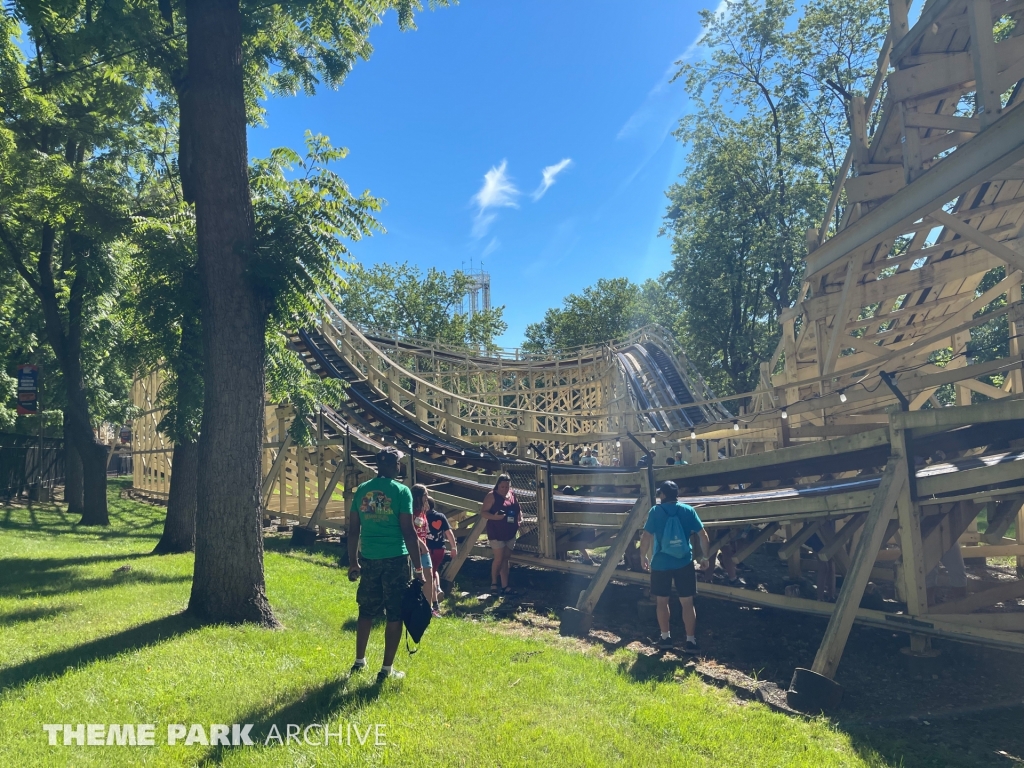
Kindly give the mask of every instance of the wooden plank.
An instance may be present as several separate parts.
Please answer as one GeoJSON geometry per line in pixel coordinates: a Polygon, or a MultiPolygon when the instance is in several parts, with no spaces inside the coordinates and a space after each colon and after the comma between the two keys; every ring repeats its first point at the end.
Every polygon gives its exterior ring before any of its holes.
{"type": "Polygon", "coordinates": [[[888,444],[888,428],[880,428],[833,440],[806,445],[792,446],[773,451],[730,458],[724,461],[656,468],[654,472],[656,484],[670,479],[682,485],[694,485],[689,481],[708,475],[718,474],[724,471],[735,471],[740,472],[779,464],[802,461],[864,450],[888,444]]]}
{"type": "Polygon", "coordinates": [[[1024,254],[1012,249],[1003,243],[997,241],[985,233],[965,222],[961,218],[947,213],[941,209],[932,212],[929,217],[940,224],[957,233],[962,237],[972,242],[1016,269],[1024,269],[1024,254]]]}
{"type": "Polygon", "coordinates": [[[918,483],[919,498],[924,502],[929,497],[944,493],[951,493],[971,488],[982,488],[999,483],[1024,480],[1024,460],[1015,460],[988,466],[919,478],[918,483]]]}
{"type": "Polygon", "coordinates": [[[866,521],[866,515],[857,515],[847,522],[843,527],[836,535],[833,541],[819,551],[817,555],[820,560],[827,561],[847,543],[866,521]]]}
{"type": "Polygon", "coordinates": [[[269,473],[262,483],[261,490],[262,503],[265,508],[269,501],[269,495],[287,457],[287,452],[291,445],[292,437],[288,434],[282,444],[269,473]]]}
{"type": "Polygon", "coordinates": [[[458,553],[449,563],[442,576],[446,581],[452,582],[461,568],[479,538],[483,533],[486,528],[487,520],[480,514],[470,533],[458,548],[458,553]]]}
{"type": "Polygon", "coordinates": [[[554,512],[554,519],[555,525],[560,528],[568,526],[579,527],[620,527],[628,521],[629,513],[574,512],[554,512]]]}
{"type": "Polygon", "coordinates": [[[874,490],[865,490],[806,497],[788,497],[776,500],[700,507],[699,514],[703,522],[737,521],[746,519],[773,518],[780,520],[793,520],[809,515],[819,515],[823,517],[831,517],[866,510],[871,506],[874,490]]]}
{"type": "Polygon", "coordinates": [[[942,620],[971,627],[1008,631],[1024,632],[1024,612],[998,613],[950,614],[942,614],[942,620]]]}
{"type": "MultiPolygon", "coordinates": [[[[1017,398],[1010,400],[1002,400],[954,408],[934,409],[923,411],[901,412],[892,415],[892,425],[897,428],[917,430],[921,428],[948,427],[959,427],[973,424],[1024,419],[1024,399],[1017,398]]],[[[971,365],[962,370],[970,371],[971,365]]]]}
{"type": "Polygon", "coordinates": [[[970,51],[977,88],[976,99],[978,113],[983,127],[987,127],[998,117],[1001,110],[1001,91],[997,89],[997,66],[991,7],[991,0],[970,0],[967,10],[970,32],[970,51]]]}
{"type": "Polygon", "coordinates": [[[734,559],[737,563],[742,562],[755,552],[777,532],[781,527],[778,522],[772,522],[765,526],[761,531],[757,537],[734,555],[734,559]]]}
{"type": "Polygon", "coordinates": [[[645,522],[652,505],[648,489],[645,484],[642,488],[641,495],[630,512],[626,521],[594,577],[580,595],[576,605],[577,610],[591,615],[604,589],[614,574],[618,564],[625,553],[627,546],[632,543],[634,535],[645,522]]]}
{"type": "Polygon", "coordinates": [[[309,520],[307,527],[311,529],[320,522],[321,518],[326,512],[328,502],[331,501],[334,492],[345,471],[345,464],[339,460],[324,490],[320,495],[315,509],[309,520]]]}
{"type": "Polygon", "coordinates": [[[906,34],[893,44],[890,55],[890,59],[893,64],[897,64],[910,52],[914,45],[923,39],[926,35],[931,34],[933,25],[959,0],[932,0],[924,9],[916,23],[906,34]]]}
{"type": "Polygon", "coordinates": [[[978,133],[981,129],[981,122],[978,118],[958,117],[949,115],[917,112],[910,112],[907,117],[907,125],[919,128],[928,128],[952,131],[978,133]]]}
{"type": "Polygon", "coordinates": [[[961,554],[966,558],[978,558],[1013,557],[1024,556],[1024,544],[1014,544],[1012,545],[982,545],[961,547],[961,554]]]}
{"type": "Polygon", "coordinates": [[[907,612],[912,615],[919,615],[927,612],[927,597],[926,578],[928,570],[925,565],[925,552],[921,528],[921,508],[911,496],[910,467],[914,465],[911,458],[909,467],[906,457],[912,456],[908,451],[905,431],[891,425],[892,445],[893,454],[902,457],[897,463],[896,473],[902,477],[899,483],[901,489],[897,497],[897,507],[902,557],[902,568],[900,572],[903,578],[904,595],[907,603],[907,612]]]}
{"type": "Polygon", "coordinates": [[[787,541],[778,551],[778,557],[783,560],[787,560],[794,555],[799,553],[800,549],[808,539],[816,533],[820,526],[820,521],[813,521],[805,524],[801,530],[791,537],[787,537],[787,541]]]}
{"type": "Polygon", "coordinates": [[[888,462],[869,512],[848,573],[845,578],[823,639],[811,668],[816,673],[833,678],[854,621],[878,551],[894,506],[906,482],[905,474],[898,471],[902,456],[893,456],[888,462]]]}
{"type": "Polygon", "coordinates": [[[846,180],[846,189],[849,203],[868,201],[890,196],[906,186],[906,181],[903,168],[898,167],[890,170],[857,176],[846,180]]]}
{"type": "Polygon", "coordinates": [[[929,614],[967,614],[982,608],[986,608],[1001,602],[1017,600],[1024,597],[1024,580],[1018,580],[995,586],[973,594],[966,598],[953,602],[943,603],[930,608],[929,614]]]}

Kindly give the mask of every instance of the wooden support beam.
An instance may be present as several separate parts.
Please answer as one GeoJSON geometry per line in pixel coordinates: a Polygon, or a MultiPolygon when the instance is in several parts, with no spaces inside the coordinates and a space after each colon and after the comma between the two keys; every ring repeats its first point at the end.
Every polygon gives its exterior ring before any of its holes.
{"type": "Polygon", "coordinates": [[[895,194],[884,206],[880,206],[848,226],[834,237],[824,242],[807,260],[806,275],[809,279],[853,251],[902,234],[907,226],[940,208],[950,200],[983,182],[992,174],[1013,164],[1024,157],[1024,109],[1010,110],[986,131],[984,141],[971,141],[935,164],[912,183],[895,194]]]}
{"type": "MultiPolygon", "coordinates": [[[[313,529],[315,525],[319,524],[321,519],[325,514],[328,502],[330,501],[337,486],[344,474],[346,468],[344,463],[339,461],[335,467],[323,492],[319,495],[318,502],[314,511],[307,524],[307,528],[313,529]]],[[[344,512],[347,519],[349,509],[345,508],[344,512]]]]}
{"type": "Polygon", "coordinates": [[[475,544],[486,528],[487,520],[480,514],[470,533],[463,542],[459,546],[457,555],[450,561],[441,577],[447,581],[452,582],[468,557],[475,544]]]}
{"type": "Polygon", "coordinates": [[[1024,269],[1024,254],[1002,243],[995,240],[987,234],[965,222],[961,218],[947,213],[941,209],[932,212],[929,217],[940,224],[957,233],[963,238],[969,240],[1016,269],[1024,269]]]}
{"type": "Polygon", "coordinates": [[[812,521],[804,524],[800,531],[791,537],[787,536],[787,540],[783,546],[778,550],[778,557],[783,560],[787,560],[795,554],[799,554],[800,549],[807,540],[817,532],[820,525],[820,521],[812,521]]]}
{"type": "Polygon", "coordinates": [[[765,526],[760,532],[757,537],[740,550],[734,555],[734,559],[737,563],[742,562],[755,552],[777,532],[781,526],[779,522],[772,522],[765,526]]]}
{"type": "Polygon", "coordinates": [[[976,96],[977,110],[983,129],[994,122],[1002,111],[1001,92],[998,88],[997,65],[991,8],[991,0],[970,0],[967,10],[970,32],[970,49],[977,90],[976,96]]]}
{"type": "Polygon", "coordinates": [[[906,473],[898,470],[905,463],[902,456],[892,456],[887,464],[857,547],[824,636],[811,668],[813,672],[829,678],[833,678],[853,624],[879,548],[893,509],[906,483],[906,473]]]}
{"type": "MultiPolygon", "coordinates": [[[[270,471],[264,480],[261,487],[261,496],[263,505],[265,508],[269,501],[269,496],[275,482],[279,475],[287,457],[287,452],[291,445],[292,437],[288,433],[280,448],[270,471]]],[[[282,480],[282,489],[284,484],[282,480]]]]}
{"type": "Polygon", "coordinates": [[[904,593],[908,614],[916,616],[927,612],[927,600],[925,556],[921,528],[921,508],[911,494],[911,485],[909,473],[913,460],[908,450],[906,431],[890,424],[891,442],[893,454],[900,456],[896,471],[902,477],[897,502],[902,559],[902,572],[904,593]]]}
{"type": "Polygon", "coordinates": [[[822,561],[826,561],[830,559],[851,540],[854,534],[862,527],[866,520],[866,514],[857,515],[850,519],[836,535],[833,540],[824,547],[817,553],[817,557],[822,561]]]}
{"type": "Polygon", "coordinates": [[[633,540],[634,535],[645,522],[652,505],[648,489],[645,484],[641,490],[641,494],[631,510],[627,519],[594,577],[580,595],[575,608],[585,614],[592,614],[601,594],[613,575],[628,546],[633,540]]]}
{"type": "Polygon", "coordinates": [[[953,602],[944,603],[934,606],[930,610],[930,614],[965,614],[1006,601],[1016,601],[1024,596],[1024,580],[1017,580],[989,588],[973,594],[966,598],[953,602]]]}

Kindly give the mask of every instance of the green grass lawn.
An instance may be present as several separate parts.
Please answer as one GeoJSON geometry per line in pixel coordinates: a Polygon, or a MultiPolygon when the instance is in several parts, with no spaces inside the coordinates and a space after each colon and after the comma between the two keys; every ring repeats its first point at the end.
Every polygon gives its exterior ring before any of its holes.
{"type": "Polygon", "coordinates": [[[729,692],[708,686],[691,676],[646,681],[634,672],[635,655],[622,649],[610,657],[554,636],[522,636],[495,622],[448,618],[433,622],[417,655],[400,652],[396,667],[409,673],[404,682],[373,683],[381,658],[382,631],[375,630],[369,653],[370,671],[346,680],[354,654],[355,589],[332,558],[303,552],[267,551],[268,592],[284,630],[198,625],[182,614],[189,594],[192,556],[149,556],[161,530],[163,509],[117,498],[122,484],[111,483],[111,529],[79,529],[56,508],[0,508],[0,766],[271,765],[531,765],[797,766],[882,765],[878,756],[857,752],[847,737],[824,721],[786,717],[756,703],[737,704],[729,692]],[[155,723],[155,747],[62,746],[48,746],[44,723],[155,723]],[[274,723],[285,736],[287,724],[331,723],[332,729],[380,724],[384,746],[373,746],[374,734],[361,747],[353,730],[350,745],[262,744],[274,723]],[[253,723],[254,747],[167,745],[167,727],[172,724],[253,723]]]}

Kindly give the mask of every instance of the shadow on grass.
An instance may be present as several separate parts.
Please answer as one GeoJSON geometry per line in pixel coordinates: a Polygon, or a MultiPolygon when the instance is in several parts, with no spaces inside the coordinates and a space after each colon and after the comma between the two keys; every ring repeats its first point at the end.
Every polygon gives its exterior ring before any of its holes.
{"type": "MultiPolygon", "coordinates": [[[[303,693],[291,701],[277,702],[269,707],[253,710],[241,716],[237,723],[254,723],[250,738],[258,745],[263,745],[272,726],[276,725],[282,737],[286,737],[286,725],[290,723],[304,726],[315,723],[331,724],[333,728],[344,728],[346,721],[351,721],[353,714],[365,706],[387,695],[397,688],[393,682],[380,683],[375,681],[357,688],[349,689],[350,678],[347,674],[339,678],[322,684],[303,693]],[[346,719],[333,722],[334,716],[342,711],[346,719]]],[[[202,766],[220,765],[234,747],[216,746],[197,765],[202,766]]],[[[319,730],[309,737],[323,740],[323,733],[319,730]]]]}
{"type": "Polygon", "coordinates": [[[10,626],[17,623],[21,623],[32,622],[50,618],[75,610],[75,606],[57,606],[55,607],[45,607],[29,608],[0,614],[0,625],[5,626],[10,626]]]}
{"type": "Polygon", "coordinates": [[[333,561],[338,568],[348,568],[348,556],[347,547],[320,542],[307,546],[301,546],[293,544],[290,538],[278,536],[265,536],[264,541],[264,550],[304,560],[310,562],[304,555],[315,554],[322,555],[333,561]]]}
{"type": "Polygon", "coordinates": [[[619,671],[635,682],[662,681],[669,681],[673,679],[677,671],[684,668],[685,660],[678,659],[673,655],[662,654],[648,655],[640,653],[630,661],[624,661],[619,664],[619,671]]]}
{"type": "Polygon", "coordinates": [[[76,668],[93,662],[107,660],[126,652],[146,648],[203,626],[202,622],[184,613],[168,616],[141,624],[112,635],[94,640],[71,648],[46,655],[0,671],[0,692],[23,686],[34,679],[56,677],[76,668]]]}
{"type": "Polygon", "coordinates": [[[49,596],[107,588],[125,585],[145,585],[179,583],[192,580],[190,575],[165,575],[133,570],[117,571],[106,577],[83,577],[78,575],[69,567],[58,567],[48,570],[18,569],[16,565],[12,567],[10,563],[18,561],[5,560],[1,562],[7,571],[0,586],[0,597],[33,596],[49,596]]]}

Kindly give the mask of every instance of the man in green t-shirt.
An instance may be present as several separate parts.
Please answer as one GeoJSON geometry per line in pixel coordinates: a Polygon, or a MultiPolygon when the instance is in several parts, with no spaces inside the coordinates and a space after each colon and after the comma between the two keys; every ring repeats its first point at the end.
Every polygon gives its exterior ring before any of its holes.
{"type": "MultiPolygon", "coordinates": [[[[412,495],[409,489],[397,481],[401,455],[395,448],[387,447],[377,455],[378,477],[363,483],[356,488],[349,515],[348,539],[349,557],[349,580],[360,580],[356,596],[358,610],[356,660],[351,671],[355,673],[366,667],[365,654],[374,618],[383,611],[386,617],[384,661],[378,680],[404,677],[404,673],[393,670],[393,663],[400,641],[402,628],[401,613],[403,596],[410,579],[410,553],[419,566],[419,543],[412,523],[412,495]]],[[[418,576],[422,579],[422,569],[417,567],[418,576]]]]}

